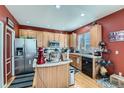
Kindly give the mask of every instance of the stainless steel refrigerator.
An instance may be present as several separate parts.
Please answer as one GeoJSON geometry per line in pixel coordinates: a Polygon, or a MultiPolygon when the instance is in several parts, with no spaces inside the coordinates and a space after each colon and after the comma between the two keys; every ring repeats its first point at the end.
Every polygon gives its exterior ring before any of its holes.
{"type": "Polygon", "coordinates": [[[16,38],[15,41],[15,75],[18,75],[28,73],[32,73],[33,71],[33,66],[32,68],[34,57],[35,59],[36,53],[36,49],[37,51],[36,44],[36,39],[26,39],[16,38]]]}

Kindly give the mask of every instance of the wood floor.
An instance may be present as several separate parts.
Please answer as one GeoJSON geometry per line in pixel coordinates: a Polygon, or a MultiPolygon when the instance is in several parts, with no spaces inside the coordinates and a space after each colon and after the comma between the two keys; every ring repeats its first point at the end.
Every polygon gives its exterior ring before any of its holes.
{"type": "Polygon", "coordinates": [[[99,85],[96,81],[91,78],[80,72],[77,72],[75,75],[75,85],[69,87],[72,88],[102,88],[101,85],[99,85]]]}
{"type": "Polygon", "coordinates": [[[13,77],[9,79],[7,85],[3,86],[6,88],[8,88],[14,80],[15,78],[15,76],[13,76],[13,77]]]}
{"type": "MultiPolygon", "coordinates": [[[[69,87],[72,88],[102,88],[101,85],[100,85],[96,82],[97,81],[84,74],[80,72],[77,72],[75,75],[75,85],[69,87]]],[[[13,79],[14,80],[15,77],[12,78],[11,83],[13,79]]],[[[31,88],[33,87],[28,87],[31,88]]]]}

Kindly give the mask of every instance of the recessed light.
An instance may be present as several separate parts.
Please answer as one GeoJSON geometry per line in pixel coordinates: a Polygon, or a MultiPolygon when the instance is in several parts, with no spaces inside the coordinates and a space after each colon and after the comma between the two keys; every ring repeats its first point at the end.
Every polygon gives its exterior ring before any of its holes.
{"type": "Polygon", "coordinates": [[[60,5],[56,5],[56,7],[58,10],[61,6],[60,5]]]}
{"type": "Polygon", "coordinates": [[[29,24],[30,22],[31,21],[27,21],[25,22],[29,24]]]}
{"type": "Polygon", "coordinates": [[[47,25],[47,27],[50,27],[50,25],[47,25]]]}
{"type": "Polygon", "coordinates": [[[84,16],[86,14],[82,13],[81,12],[81,16],[84,16]]]}

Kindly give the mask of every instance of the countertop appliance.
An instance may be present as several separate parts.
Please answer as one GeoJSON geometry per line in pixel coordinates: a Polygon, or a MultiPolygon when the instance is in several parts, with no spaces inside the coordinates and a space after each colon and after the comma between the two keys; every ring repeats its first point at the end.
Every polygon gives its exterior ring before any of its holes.
{"type": "Polygon", "coordinates": [[[15,58],[14,56],[15,62],[15,75],[18,75],[33,72],[33,66],[32,68],[33,63],[33,59],[35,58],[37,50],[36,52],[36,39],[30,39],[16,38],[15,41],[15,58]]]}
{"type": "Polygon", "coordinates": [[[59,48],[45,48],[44,51],[44,55],[46,59],[47,62],[59,62],[61,59],[61,49],[59,48]]]}

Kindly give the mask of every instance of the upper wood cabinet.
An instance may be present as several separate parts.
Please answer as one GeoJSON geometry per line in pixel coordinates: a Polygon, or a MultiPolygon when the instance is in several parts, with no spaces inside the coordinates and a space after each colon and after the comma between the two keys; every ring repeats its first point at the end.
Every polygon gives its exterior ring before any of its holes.
{"type": "Polygon", "coordinates": [[[69,47],[69,35],[68,34],[64,34],[64,46],[65,48],[69,47]]]}
{"type": "Polygon", "coordinates": [[[43,32],[43,47],[48,47],[49,37],[49,32],[43,32]]]}
{"type": "Polygon", "coordinates": [[[76,48],[76,33],[73,33],[69,35],[70,41],[70,47],[72,47],[76,48]]]}
{"type": "Polygon", "coordinates": [[[39,31],[37,31],[37,47],[43,47],[43,32],[39,31]]]}
{"type": "Polygon", "coordinates": [[[28,34],[27,30],[20,29],[19,32],[19,37],[22,37],[27,38],[28,34]]]}
{"type": "Polygon", "coordinates": [[[50,32],[48,32],[48,35],[49,41],[53,41],[54,39],[54,33],[50,32]]]}
{"type": "Polygon", "coordinates": [[[59,39],[60,43],[60,47],[63,48],[64,48],[64,42],[65,44],[64,39],[64,34],[60,34],[60,38],[59,39]]]}
{"type": "Polygon", "coordinates": [[[68,47],[69,37],[68,39],[68,34],[56,33],[49,32],[43,31],[38,31],[30,30],[20,29],[19,32],[20,37],[29,38],[36,38],[37,40],[37,47],[48,47],[48,42],[54,40],[60,42],[60,46],[61,48],[68,47]]]}
{"type": "Polygon", "coordinates": [[[95,48],[98,47],[99,42],[102,41],[102,32],[101,25],[97,24],[97,25],[92,26],[91,30],[90,28],[90,33],[91,37],[89,38],[91,38],[90,43],[91,41],[91,47],[95,48]]]}
{"type": "Polygon", "coordinates": [[[60,40],[59,37],[60,39],[60,34],[58,33],[54,33],[54,39],[55,41],[59,41],[60,40]]]}
{"type": "Polygon", "coordinates": [[[37,38],[37,32],[32,30],[28,30],[27,33],[28,33],[28,37],[31,38],[37,38]]]}

